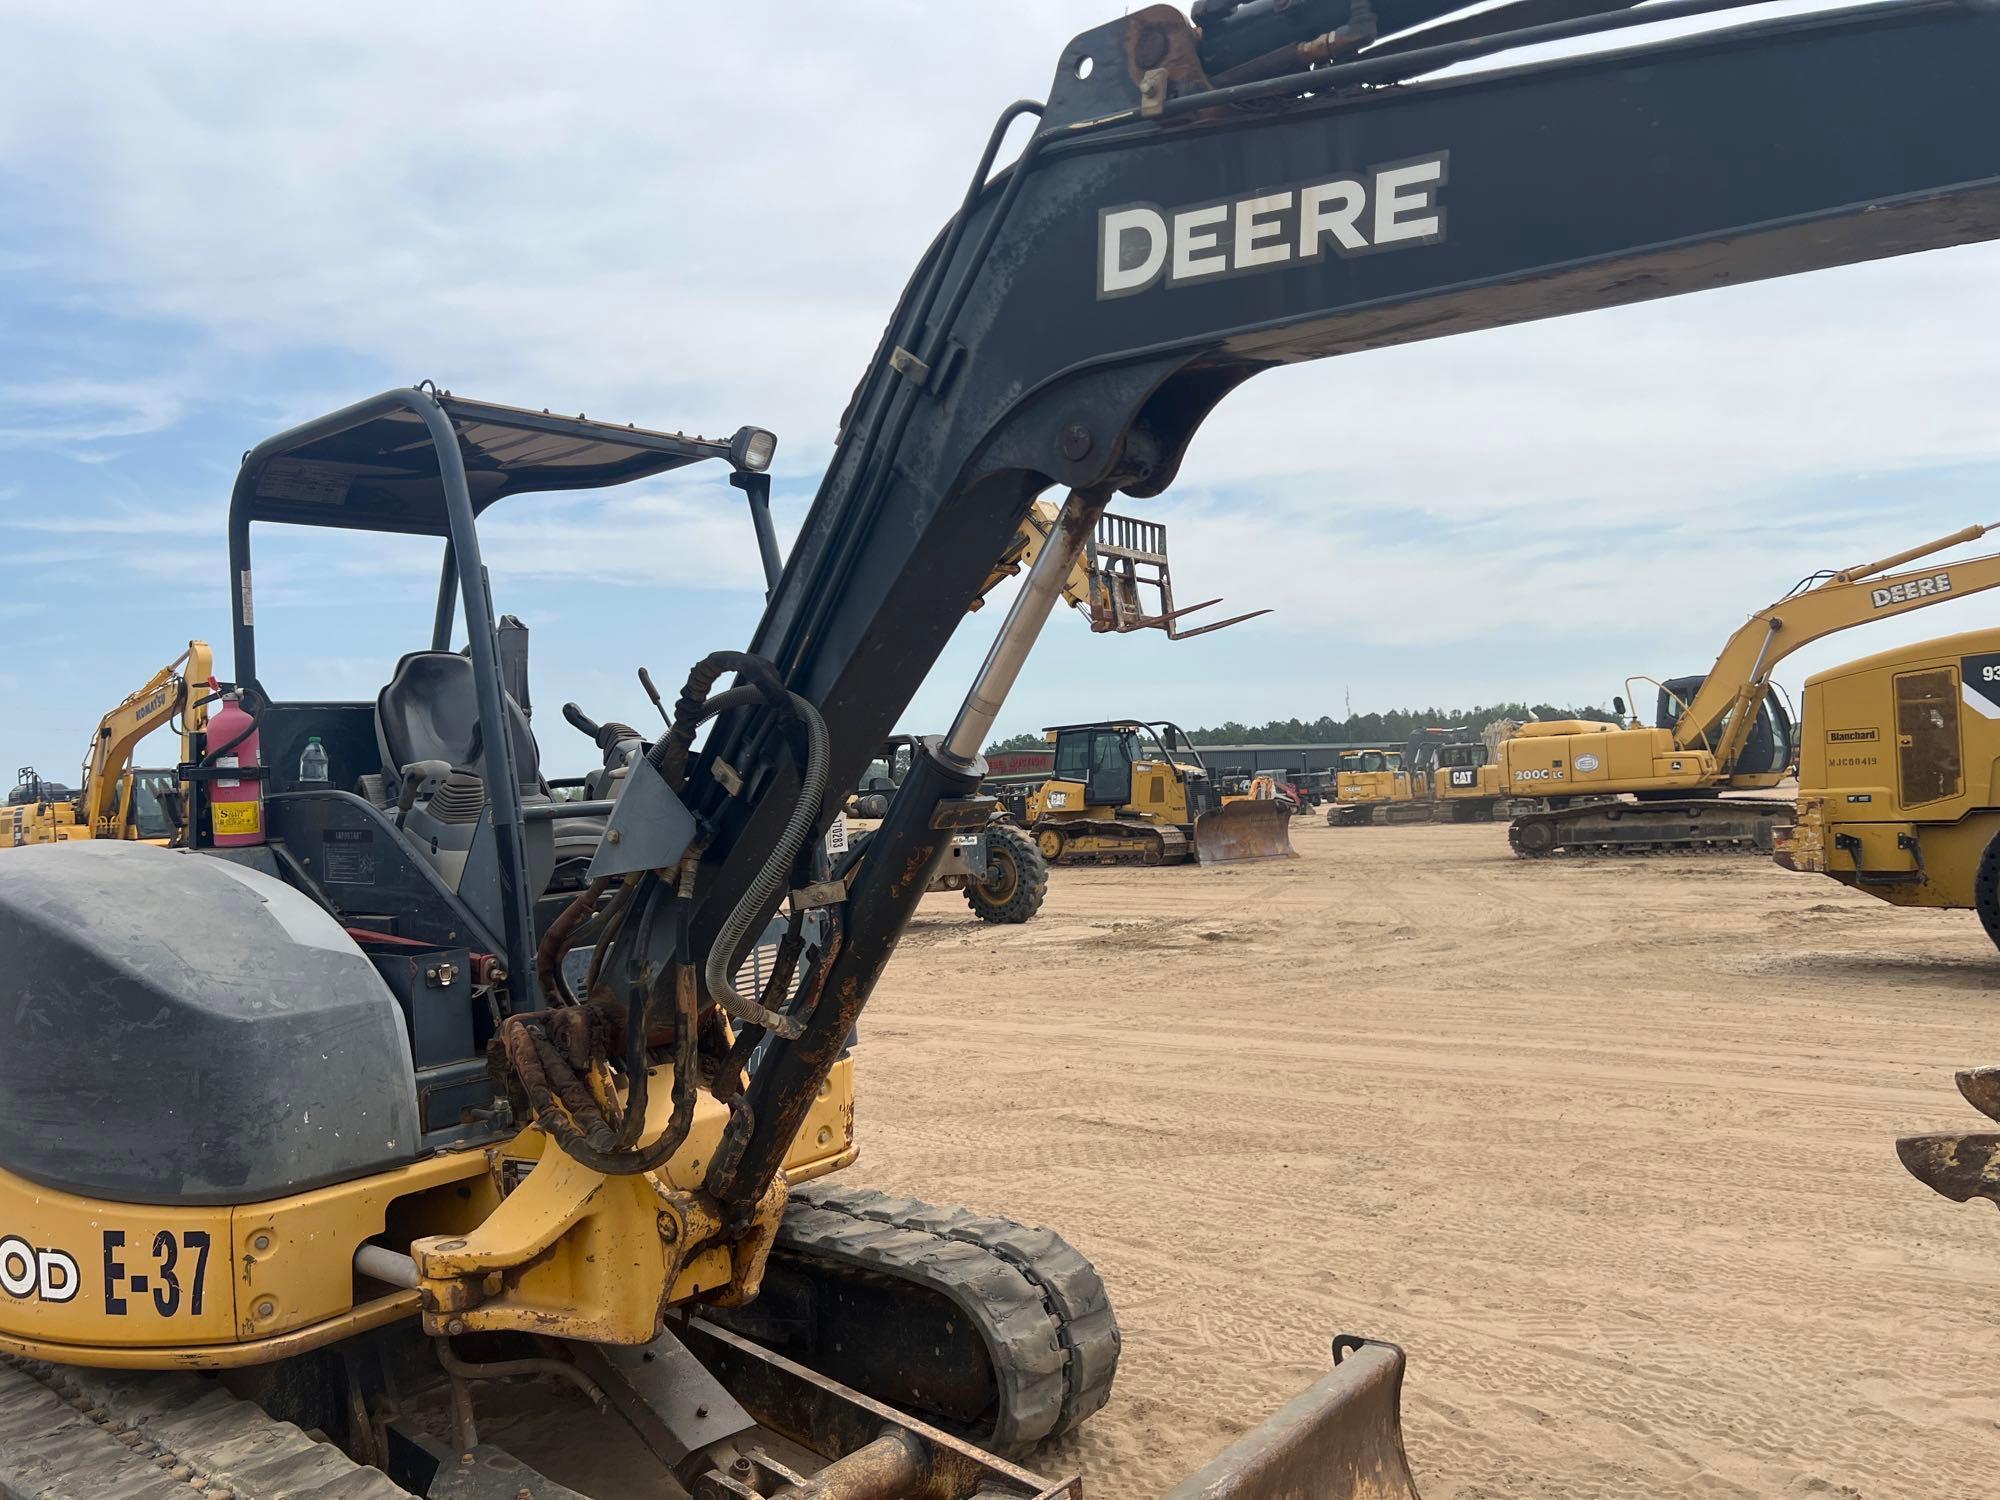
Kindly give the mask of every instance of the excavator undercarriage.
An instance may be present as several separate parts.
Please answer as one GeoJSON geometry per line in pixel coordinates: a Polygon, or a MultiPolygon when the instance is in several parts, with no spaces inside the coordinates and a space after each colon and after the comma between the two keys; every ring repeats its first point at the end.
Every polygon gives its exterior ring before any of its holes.
{"type": "Polygon", "coordinates": [[[1517,855],[1534,858],[1564,853],[1591,854],[1626,854],[1733,851],[1770,852],[1778,835],[1791,825],[1795,810],[1788,800],[1716,797],[1667,800],[1581,799],[1559,807],[1531,801],[1514,809],[1508,830],[1509,845],[1517,855]]]}

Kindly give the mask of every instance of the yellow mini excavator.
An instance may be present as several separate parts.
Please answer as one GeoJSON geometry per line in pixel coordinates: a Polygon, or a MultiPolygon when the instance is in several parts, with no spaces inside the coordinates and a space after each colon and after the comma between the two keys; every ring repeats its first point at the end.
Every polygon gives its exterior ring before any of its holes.
{"type": "MultiPolygon", "coordinates": [[[[1202,0],[1121,10],[1061,47],[1046,102],[1009,104],[892,313],[784,560],[769,507],[774,435],[750,425],[714,439],[479,402],[427,384],[381,392],[255,444],[235,471],[226,541],[234,687],[262,742],[258,768],[202,746],[186,770],[188,848],[102,838],[0,856],[0,1493],[167,1499],[663,1496],[671,1500],[1076,1500],[1075,1445],[1043,1448],[1110,1398],[1120,1341],[1104,1282],[1054,1231],[833,1181],[857,1159],[853,1050],[870,1046],[864,1013],[950,839],[991,819],[980,748],[1113,497],[1162,494],[1215,405],[1272,366],[2000,236],[2000,9],[1892,1],[1549,54],[1547,45],[1657,20],[1660,10],[1506,3],[1468,16],[1451,0],[1202,0]],[[656,477],[704,462],[749,502],[770,588],[743,650],[685,648],[686,617],[606,631],[591,660],[675,646],[692,659],[657,740],[600,725],[606,767],[582,798],[553,796],[525,700],[509,689],[477,523],[491,508],[656,477]],[[257,543],[277,525],[392,535],[440,569],[435,617],[360,702],[283,700],[264,683],[253,605],[257,543]],[[833,820],[1042,494],[1065,497],[946,733],[924,738],[863,850],[829,848],[833,820]]],[[[1415,1492],[1397,1423],[1402,1351],[1342,1337],[1323,1379],[1172,1492],[1173,1500],[1406,1500],[1415,1492]]],[[[910,33],[912,64],[965,75],[963,50],[910,33]]],[[[1756,706],[1721,688],[1691,706],[1742,729],[1756,706]]],[[[1946,570],[1872,580],[1894,612],[1946,570]]],[[[1227,1203],[1208,1221],[1153,1232],[1243,1237],[1227,1203]]],[[[1788,631],[1810,592],[1767,622],[1788,631]]]]}
{"type": "Polygon", "coordinates": [[[1660,681],[1654,726],[1574,720],[1531,722],[1500,745],[1501,780],[1512,800],[1509,842],[1518,854],[1534,857],[1569,850],[1611,853],[1678,848],[1744,848],[1770,851],[1796,814],[1791,799],[1724,797],[1724,793],[1774,789],[1792,770],[1792,723],[1782,701],[1771,694],[1771,673],[1791,653],[1827,635],[2000,585],[2000,553],[1909,569],[1905,565],[1984,536],[1990,528],[1976,525],[1870,563],[1814,575],[1753,616],[1728,639],[1708,674],[1660,681]]]}
{"type": "Polygon", "coordinates": [[[1288,835],[1293,806],[1289,799],[1245,797],[1225,802],[1187,733],[1171,722],[1126,719],[1057,726],[1045,731],[1056,752],[1052,775],[1028,798],[1025,820],[1047,864],[1103,863],[1176,864],[1194,856],[1203,865],[1296,857],[1288,835]]]}
{"type": "Polygon", "coordinates": [[[188,649],[102,717],[94,732],[84,760],[81,791],[47,796],[48,785],[26,769],[0,820],[0,847],[99,839],[166,841],[174,832],[172,813],[180,791],[174,770],[135,768],[131,762],[140,743],[163,726],[179,725],[183,763],[190,758],[189,746],[205,729],[213,666],[209,647],[201,641],[189,641],[188,649]]]}
{"type": "Polygon", "coordinates": [[[1802,701],[1797,822],[1779,841],[1775,859],[1786,869],[1823,874],[1893,905],[1975,910],[1989,938],[2000,945],[2000,630],[1987,629],[1904,646],[1815,674],[1808,680],[1802,701]]]}

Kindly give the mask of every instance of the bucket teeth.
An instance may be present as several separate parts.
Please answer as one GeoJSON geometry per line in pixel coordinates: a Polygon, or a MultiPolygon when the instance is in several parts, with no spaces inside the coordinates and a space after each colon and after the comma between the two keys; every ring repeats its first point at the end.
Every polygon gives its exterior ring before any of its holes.
{"type": "Polygon", "coordinates": [[[1957,1084],[1961,1093],[1971,1105],[1989,1118],[2000,1120],[2000,1066],[1989,1065],[1959,1071],[1956,1075],[1957,1084]]]}
{"type": "Polygon", "coordinates": [[[2000,1207],[2000,1134],[1988,1133],[1960,1134],[1940,1133],[1902,1137],[1897,1140],[1897,1153],[1905,1168],[1922,1183],[1954,1202],[1966,1202],[1975,1197],[1985,1197],[2000,1207]]]}

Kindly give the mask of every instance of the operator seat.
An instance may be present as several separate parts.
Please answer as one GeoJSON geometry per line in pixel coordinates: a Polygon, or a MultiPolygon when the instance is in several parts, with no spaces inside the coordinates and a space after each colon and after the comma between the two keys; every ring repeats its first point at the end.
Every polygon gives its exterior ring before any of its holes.
{"type": "MultiPolygon", "coordinates": [[[[428,649],[405,654],[376,700],[375,723],[385,789],[392,807],[403,809],[398,820],[403,832],[456,890],[488,801],[488,771],[481,737],[473,664],[466,655],[428,649]],[[405,788],[406,772],[415,785],[405,788]]],[[[504,701],[523,806],[549,802],[549,789],[541,777],[538,746],[524,712],[510,695],[504,701]]],[[[554,866],[552,825],[546,821],[526,824],[530,898],[546,889],[554,866]]]]}

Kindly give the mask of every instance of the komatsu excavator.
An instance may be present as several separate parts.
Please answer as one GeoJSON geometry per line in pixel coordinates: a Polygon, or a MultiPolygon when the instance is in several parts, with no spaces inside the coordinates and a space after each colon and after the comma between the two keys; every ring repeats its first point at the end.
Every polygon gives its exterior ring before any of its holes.
{"type": "Polygon", "coordinates": [[[1772,850],[1797,811],[1792,800],[1766,797],[1728,798],[1723,793],[1774,789],[1792,771],[1793,725],[1784,703],[1770,693],[1774,669],[1790,654],[1827,635],[2000,586],[2000,553],[1908,570],[1906,565],[1984,536],[1992,528],[1976,525],[1867,564],[1813,575],[1752,617],[1729,638],[1708,674],[1657,682],[1658,705],[1654,726],[1565,719],[1530,723],[1500,745],[1501,781],[1511,795],[1509,841],[1517,854],[1535,858],[1563,851],[1614,853],[1679,848],[1772,850]]]}
{"type": "MultiPolygon", "coordinates": [[[[1432,0],[1201,0],[1193,17],[1159,4],[1112,16],[1060,49],[1048,99],[1003,110],[963,198],[919,263],[851,402],[832,461],[747,649],[704,654],[607,807],[546,796],[533,735],[505,692],[475,519],[485,510],[707,462],[726,466],[768,542],[770,434],[746,427],[727,443],[495,406],[422,386],[388,391],[266,439],[243,458],[230,502],[233,679],[262,736],[262,768],[233,767],[231,797],[262,792],[261,828],[216,844],[206,763],[192,765],[194,849],[105,841],[0,857],[0,1353],[0,1466],[10,1487],[125,1496],[426,1493],[876,1497],[1077,1496],[1081,1484],[1008,1459],[1085,1419],[1109,1392],[1117,1329],[1098,1276],[1052,1232],[819,1181],[854,1159],[850,1039],[949,838],[988,819],[978,750],[1108,502],[1164,491],[1203,420],[1232,389],[1271,366],[2000,236],[2000,9],[1906,0],[1549,55],[1647,22],[1726,12],[1731,0],[1668,0],[1639,10],[1515,0],[1463,16],[1432,0]],[[363,703],[288,702],[264,682],[253,621],[253,534],[279,524],[387,530],[442,554],[437,622],[363,703]],[[925,741],[861,858],[827,855],[823,835],[1040,494],[1068,493],[947,734],[925,741]],[[607,821],[581,890],[547,893],[552,827],[586,813],[607,821]],[[653,1472],[604,1478],[592,1407],[620,1420],[653,1472]],[[777,918],[779,940],[762,984],[737,978],[777,918]],[[317,734],[330,771],[304,784],[291,773],[317,734]]],[[[1345,1338],[1325,1379],[1180,1487],[1176,1495],[1400,1497],[1414,1493],[1396,1419],[1402,1352],[1345,1338]]]]}
{"type": "Polygon", "coordinates": [[[172,724],[179,725],[184,761],[191,741],[205,730],[213,667],[210,649],[203,641],[190,641],[186,650],[103,716],[93,733],[83,766],[81,790],[67,798],[37,797],[12,805],[13,817],[0,816],[0,847],[100,839],[128,840],[169,838],[173,820],[163,806],[179,797],[175,773],[133,768],[133,757],[140,744],[155,731],[172,724]]]}

